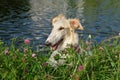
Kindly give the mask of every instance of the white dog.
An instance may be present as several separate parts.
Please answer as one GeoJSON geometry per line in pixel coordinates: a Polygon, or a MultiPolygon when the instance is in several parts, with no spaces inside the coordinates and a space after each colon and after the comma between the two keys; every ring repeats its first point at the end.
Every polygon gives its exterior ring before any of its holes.
{"type": "Polygon", "coordinates": [[[51,55],[48,62],[50,65],[55,66],[64,64],[65,60],[63,59],[65,58],[69,55],[67,54],[65,55],[64,53],[63,55],[58,52],[63,50],[65,50],[63,49],[70,47],[67,45],[73,45],[73,46],[77,44],[78,44],[79,40],[78,35],[75,31],[77,29],[83,30],[83,28],[78,19],[65,19],[67,18],[63,15],[61,14],[57,16],[52,19],[52,25],[53,27],[51,32],[45,43],[47,46],[51,46],[52,50],[54,50],[54,51],[51,55]],[[57,54],[58,55],[60,56],[60,59],[56,61],[54,58],[57,54]]]}

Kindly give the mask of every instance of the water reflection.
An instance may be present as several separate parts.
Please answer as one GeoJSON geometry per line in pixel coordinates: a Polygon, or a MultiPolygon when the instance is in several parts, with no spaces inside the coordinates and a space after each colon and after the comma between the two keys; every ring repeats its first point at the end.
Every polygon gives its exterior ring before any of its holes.
{"type": "Polygon", "coordinates": [[[14,37],[21,38],[19,37],[26,38],[30,38],[32,41],[34,45],[43,45],[45,40],[49,34],[51,30],[51,19],[54,18],[52,17],[61,13],[65,15],[69,18],[73,18],[75,17],[80,19],[85,29],[83,32],[79,31],[78,30],[79,34],[83,33],[84,37],[82,38],[85,38],[90,34],[94,35],[96,40],[99,41],[104,38],[112,35],[116,35],[120,30],[119,24],[120,18],[120,1],[118,0],[4,0],[0,0],[0,38],[5,41],[8,42],[10,41],[8,40],[14,37]]]}
{"type": "Polygon", "coordinates": [[[107,1],[103,0],[98,0],[100,1],[95,0],[91,1],[92,0],[87,0],[85,3],[84,15],[90,15],[88,16],[84,16],[85,18],[85,24],[89,32],[90,30],[91,32],[99,34],[101,36],[107,36],[117,34],[115,33],[119,32],[120,29],[119,24],[120,24],[119,21],[120,17],[119,19],[120,15],[119,16],[120,10],[119,11],[120,6],[120,1],[116,0],[117,1],[111,0],[105,0],[107,1]]]}

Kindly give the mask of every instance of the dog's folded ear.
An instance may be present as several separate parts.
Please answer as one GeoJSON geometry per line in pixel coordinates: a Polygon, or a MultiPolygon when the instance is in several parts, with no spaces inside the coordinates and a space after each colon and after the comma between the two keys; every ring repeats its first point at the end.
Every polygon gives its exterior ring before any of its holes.
{"type": "Polygon", "coordinates": [[[84,30],[84,29],[79,20],[80,19],[69,19],[70,24],[73,29],[77,29],[84,30]]]}
{"type": "Polygon", "coordinates": [[[63,14],[59,14],[59,15],[53,18],[52,20],[52,24],[53,24],[59,20],[64,19],[66,19],[64,15],[63,14]]]}

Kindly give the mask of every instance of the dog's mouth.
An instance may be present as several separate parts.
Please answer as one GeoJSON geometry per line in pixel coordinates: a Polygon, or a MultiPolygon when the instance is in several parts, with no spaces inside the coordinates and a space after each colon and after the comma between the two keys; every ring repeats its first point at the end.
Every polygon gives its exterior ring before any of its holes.
{"type": "Polygon", "coordinates": [[[51,45],[52,50],[56,50],[60,44],[61,43],[63,42],[63,39],[60,40],[52,46],[51,45]]]}

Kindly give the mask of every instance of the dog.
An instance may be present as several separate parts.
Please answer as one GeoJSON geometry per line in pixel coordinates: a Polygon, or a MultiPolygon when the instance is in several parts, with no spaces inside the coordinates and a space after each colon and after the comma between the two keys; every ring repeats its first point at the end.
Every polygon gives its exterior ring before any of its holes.
{"type": "Polygon", "coordinates": [[[65,63],[65,60],[64,59],[70,55],[68,54],[65,55],[64,53],[63,55],[58,52],[63,50],[65,50],[63,49],[70,47],[67,45],[73,45],[73,46],[77,44],[79,44],[79,40],[78,35],[75,31],[77,29],[83,30],[84,29],[79,20],[75,18],[73,19],[67,19],[63,14],[59,14],[59,15],[53,18],[52,21],[52,30],[50,34],[45,42],[45,45],[50,46],[53,51],[53,52],[50,57],[48,61],[49,64],[53,66],[56,66],[61,65],[65,63]],[[57,54],[58,55],[60,56],[60,59],[56,61],[54,58],[57,54]]]}

